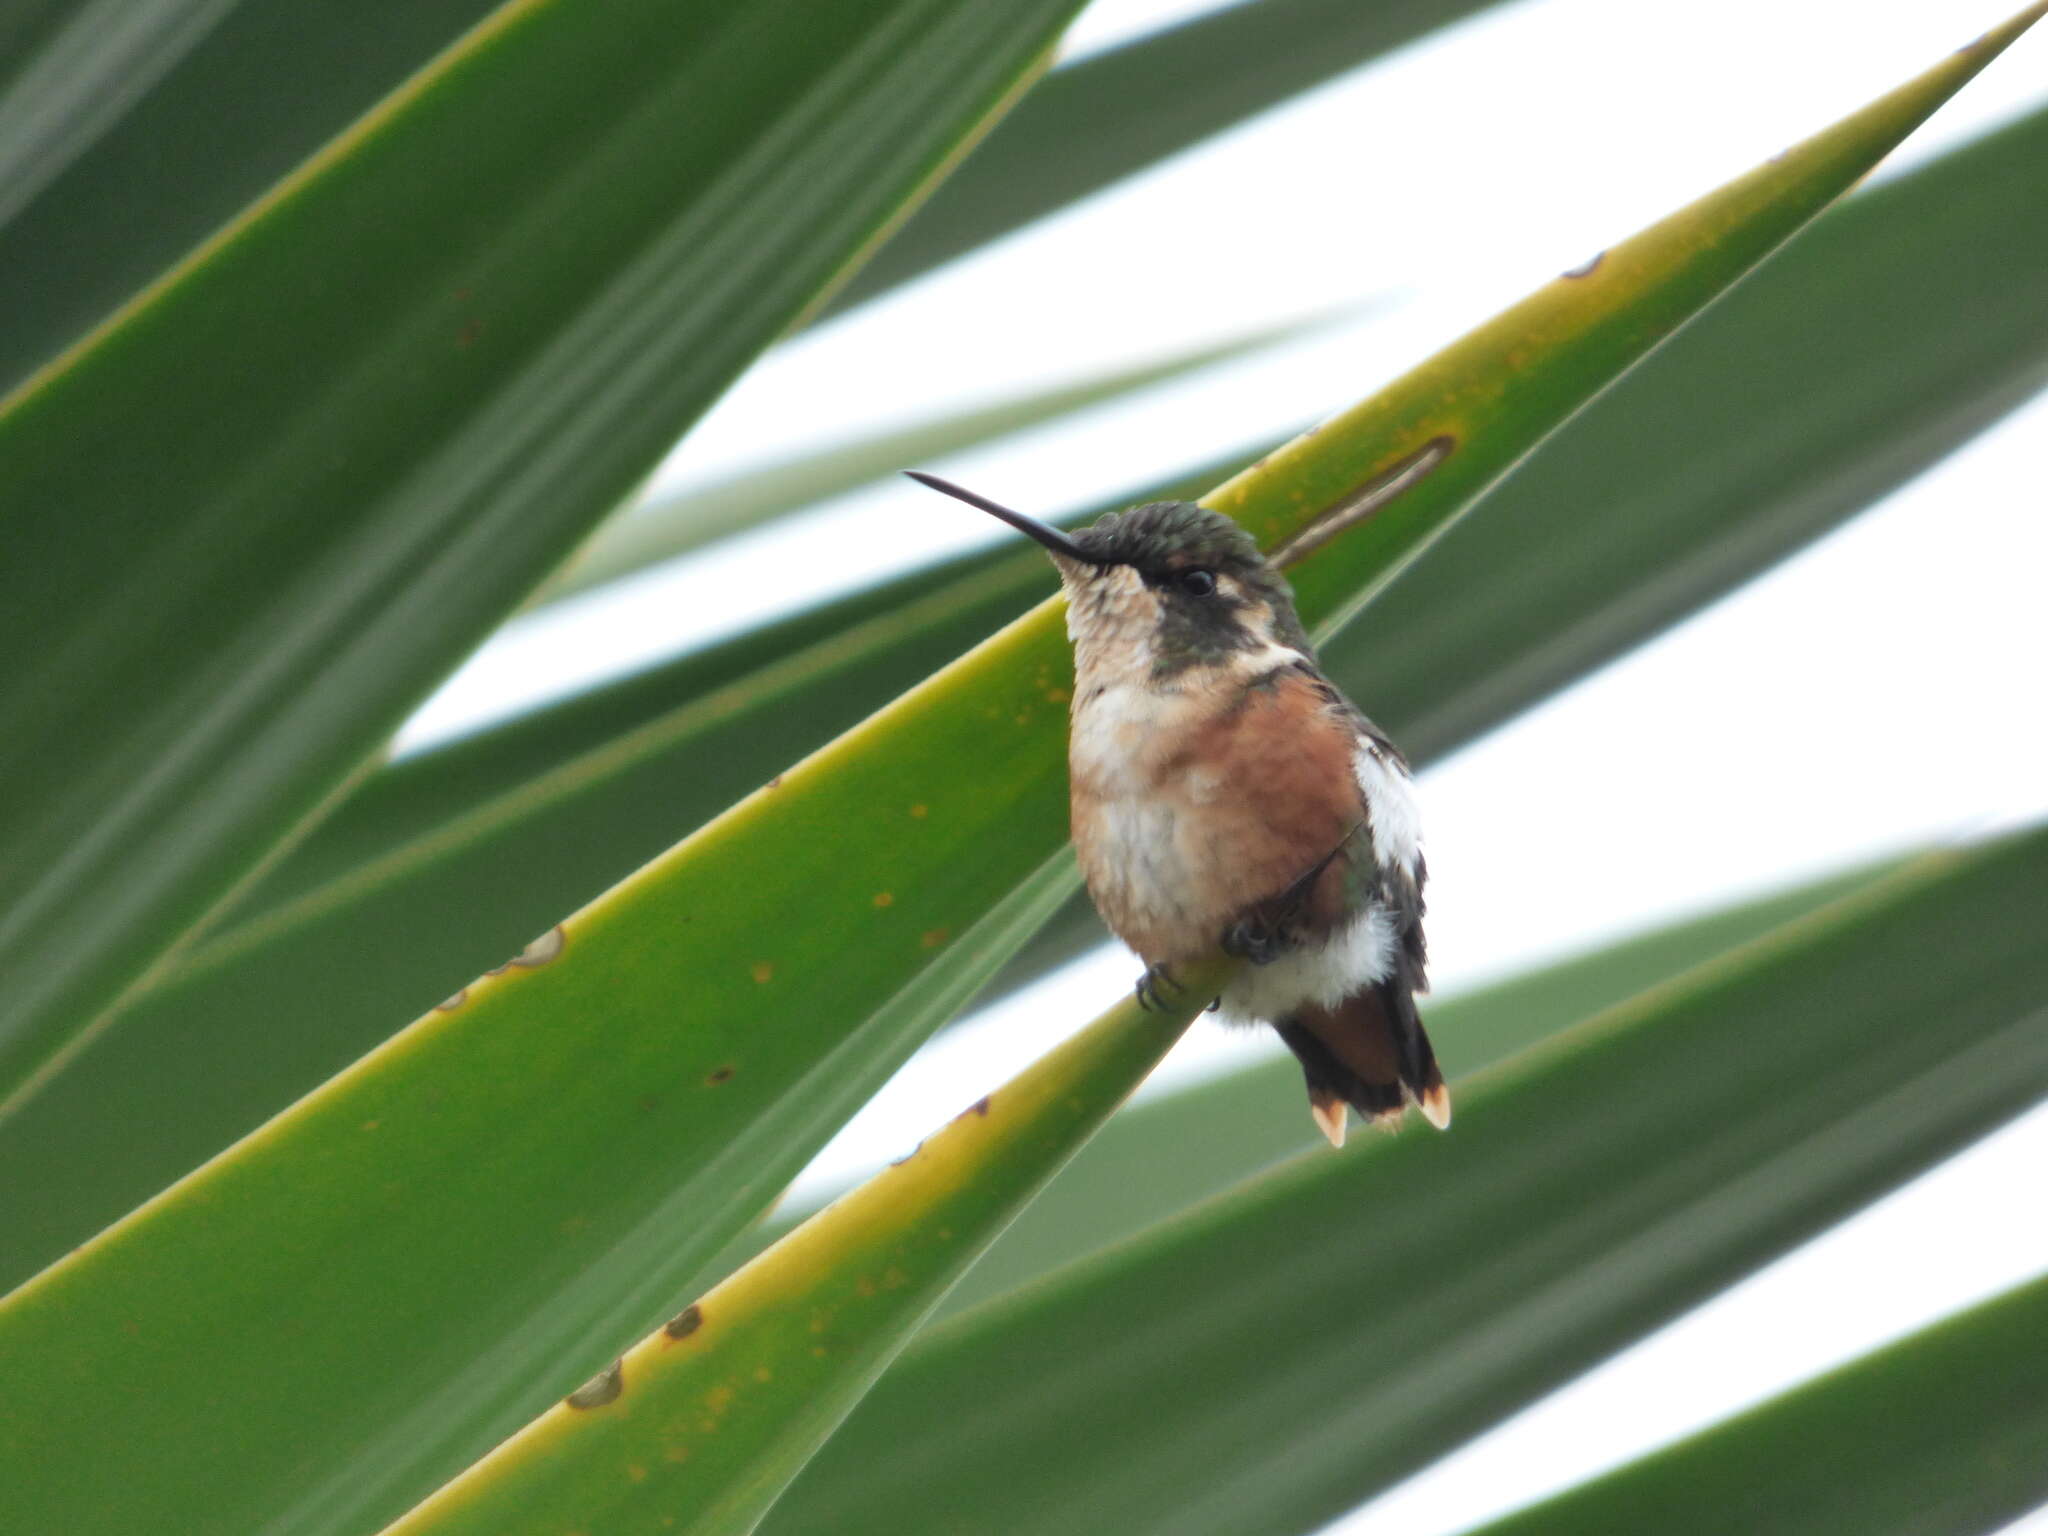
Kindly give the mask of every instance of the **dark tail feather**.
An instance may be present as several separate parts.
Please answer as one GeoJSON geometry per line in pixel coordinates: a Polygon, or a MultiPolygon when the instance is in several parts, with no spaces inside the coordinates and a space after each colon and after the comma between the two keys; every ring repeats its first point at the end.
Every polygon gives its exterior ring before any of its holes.
{"type": "Polygon", "coordinates": [[[1365,990],[1330,1009],[1306,1008],[1275,1026],[1302,1064],[1313,1118],[1334,1146],[1343,1144],[1343,1106],[1348,1104],[1370,1123],[1391,1127],[1397,1124],[1407,1103],[1414,1102],[1428,1121],[1442,1129],[1449,1124],[1450,1106],[1444,1082],[1408,989],[1390,981],[1365,990]]]}

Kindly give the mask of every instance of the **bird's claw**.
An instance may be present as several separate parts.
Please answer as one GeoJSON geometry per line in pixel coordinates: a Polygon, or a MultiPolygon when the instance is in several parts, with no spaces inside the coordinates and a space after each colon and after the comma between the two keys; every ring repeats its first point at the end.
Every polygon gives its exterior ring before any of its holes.
{"type": "Polygon", "coordinates": [[[1149,1012],[1166,1012],[1172,1010],[1176,998],[1184,990],[1164,965],[1150,965],[1136,983],[1134,990],[1136,999],[1142,1009],[1149,1012]]]}
{"type": "Polygon", "coordinates": [[[1272,964],[1299,947],[1299,941],[1292,933],[1241,919],[1227,927],[1221,937],[1220,946],[1226,954],[1260,966],[1272,964]]]}

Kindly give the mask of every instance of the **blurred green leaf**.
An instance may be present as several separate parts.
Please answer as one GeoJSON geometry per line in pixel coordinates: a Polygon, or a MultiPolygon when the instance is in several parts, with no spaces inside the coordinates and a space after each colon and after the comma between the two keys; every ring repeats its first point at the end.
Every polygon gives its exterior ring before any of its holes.
{"type": "Polygon", "coordinates": [[[1140,365],[1107,372],[804,454],[764,468],[749,470],[701,488],[633,507],[606,525],[580,554],[541,591],[543,600],[583,591],[895,474],[905,465],[927,462],[1257,350],[1308,328],[1304,322],[1229,338],[1140,365]]]}
{"type": "Polygon", "coordinates": [[[35,281],[0,284],[0,393],[20,383],[255,199],[491,10],[497,0],[413,0],[374,12],[325,0],[15,0],[0,9],[0,57],[18,64],[0,91],[0,114],[20,111],[9,101],[30,70],[42,67],[52,88],[84,96],[77,106],[99,129],[88,141],[74,137],[64,164],[44,160],[36,197],[0,220],[0,270],[37,276],[35,281]],[[134,58],[137,29],[162,26],[168,46],[134,58]],[[180,14],[207,22],[185,33],[170,24],[180,14]],[[102,115],[111,101],[125,109],[111,121],[102,115]]]}
{"type": "Polygon", "coordinates": [[[0,227],[10,220],[102,136],[138,97],[142,96],[219,22],[236,0],[92,0],[70,6],[68,16],[46,0],[36,0],[0,17],[0,227]]]}
{"type": "MultiPolygon", "coordinates": [[[[2048,109],[1844,201],[1544,444],[1360,618],[1322,647],[1325,667],[1418,762],[1436,759],[1686,616],[1922,472],[2048,383],[2048,109]]],[[[1086,901],[1074,901],[997,981],[1004,988],[1102,940],[1105,933],[1086,901]]]]}
{"type": "Polygon", "coordinates": [[[1531,457],[1437,548],[1414,581],[1401,583],[1330,646],[1331,664],[1401,712],[1417,750],[1447,751],[1597,664],[1619,655],[1925,470],[2048,385],[2048,216],[2048,108],[1850,198],[1531,457]],[[1453,620],[1449,593],[1473,612],[1453,620]],[[1525,579],[1535,561],[1547,579],[1525,579]]]}
{"type": "Polygon", "coordinates": [[[2048,900],[2048,830],[1963,853],[1938,855],[1461,1083],[1451,1135],[1409,1134],[1294,1160],[1125,1244],[944,1323],[910,1349],[792,1488],[762,1530],[833,1532],[1288,1536],[1317,1527],[2038,1099],[2048,1087],[2048,961],[2033,917],[2048,900]]]}
{"type": "MultiPolygon", "coordinates": [[[[1324,648],[1324,659],[1418,760],[1439,757],[1722,593],[1926,468],[2048,383],[2048,266],[2031,258],[2048,240],[2048,202],[2039,195],[2048,158],[2048,109],[1845,201],[1540,447],[1418,566],[1324,648]],[[1547,580],[1524,579],[1541,556],[1547,580]]],[[[259,889],[268,903],[307,890],[574,756],[606,743],[760,665],[1008,559],[1018,575],[1013,612],[1021,612],[1046,581],[1028,557],[1001,550],[921,571],[381,770],[259,889]]],[[[1114,503],[1196,494],[1239,460],[1179,475],[1114,503]]],[[[854,675],[840,690],[877,703],[890,693],[854,675]]],[[[778,755],[736,782],[755,783],[790,753],[778,755]]]]}
{"type": "MultiPolygon", "coordinates": [[[[1296,1110],[1301,1094],[1299,1065],[1275,1048],[1272,1058],[1172,1094],[1141,1102],[1117,1117],[1022,1214],[942,1304],[949,1314],[995,1296],[1167,1218],[1287,1156],[1322,1147],[1322,1139],[1296,1110]]],[[[1428,1003],[1425,1016],[1444,1071],[1454,1082],[1564,1028],[1736,948],[1896,871],[1899,861],[1887,861],[1704,915],[1459,996],[1428,1003]]],[[[745,1234],[708,1272],[724,1275],[809,1213],[801,1209],[780,1213],[764,1232],[745,1234]]]]}
{"type": "Polygon", "coordinates": [[[2048,1277],[2043,1277],[1829,1373],[1770,1402],[1580,1487],[1483,1528],[1487,1536],[1632,1536],[1652,1530],[1672,1536],[1742,1531],[1747,1536],[1801,1536],[1824,1531],[1858,1532],[1863,1536],[1989,1536],[2048,1499],[2048,1394],[2041,1390],[2040,1364],[2048,1351],[2048,1277]]]}
{"type": "Polygon", "coordinates": [[[15,4],[0,13],[0,88],[11,87],[20,76],[36,65],[62,30],[68,12],[76,7],[77,0],[16,0],[15,4]]]}
{"type": "MultiPolygon", "coordinates": [[[[846,1084],[905,1046],[904,997],[942,989],[957,974],[932,957],[954,937],[1010,923],[1065,880],[1062,742],[1071,667],[1057,603],[1047,603],[758,792],[324,1087],[0,1304],[0,1334],[21,1396],[38,1404],[34,1452],[19,1458],[16,1499],[44,1529],[153,1520],[318,1532],[382,1506],[478,1441],[529,1392],[558,1393],[566,1366],[595,1367],[731,1232],[752,1187],[794,1171],[865,1090],[846,1084]],[[200,1446],[237,1445],[232,1510],[200,1446]],[[109,1445],[119,1445],[124,1479],[94,1478],[109,1445]]],[[[2010,29],[1609,253],[1599,279],[1561,278],[1376,396],[1236,477],[1215,496],[1271,548],[1380,496],[1378,514],[1319,547],[1297,572],[1305,619],[1326,629],[1390,576],[1541,435],[1811,216],[2010,40],[2010,29]],[[1396,469],[1408,493],[1384,500],[1396,469]]]]}
{"type": "Polygon", "coordinates": [[[735,807],[1,1305],[0,1347],[150,1410],[143,1421],[117,1420],[100,1401],[90,1429],[47,1419],[53,1438],[32,1454],[38,1516],[47,1525],[192,1513],[220,1497],[190,1436],[235,1439],[244,1475],[225,1519],[236,1527],[325,1532],[396,1513],[575,1382],[672,1304],[676,1292],[1074,884],[1057,787],[1068,658],[1055,604],[1046,604],[735,807]],[[140,1356],[125,1339],[54,1355],[52,1320],[108,1307],[158,1343],[140,1356]],[[50,1449],[114,1434],[134,1477],[116,1489],[68,1473],[50,1449]],[[321,1317],[320,1338],[306,1356],[272,1298],[321,1317]],[[340,1361],[379,1362],[338,1385],[327,1378],[340,1361]],[[176,1362],[204,1357],[209,1370],[197,1379],[176,1362]]]}
{"type": "Polygon", "coordinates": [[[1018,81],[1073,9],[1074,0],[991,8],[946,0],[834,5],[534,0],[508,7],[86,341],[0,403],[0,501],[11,508],[9,543],[36,556],[0,565],[0,650],[39,659],[0,682],[0,863],[19,873],[0,912],[0,966],[11,979],[0,1043],[0,1099],[32,1077],[384,742],[408,709],[534,585],[760,349],[802,312],[1018,81]]]}
{"type": "MultiPolygon", "coordinates": [[[[34,1172],[0,1194],[13,1238],[0,1275],[22,1276],[383,1036],[419,999],[451,990],[747,784],[752,784],[1051,582],[1034,553],[991,558],[926,613],[893,615],[808,661],[762,673],[472,817],[295,911],[206,950],[209,975],[195,971],[139,1008],[14,1132],[0,1132],[0,1154],[34,1172]],[[315,1017],[296,1005],[303,984],[328,1000],[315,1017]],[[991,568],[1007,557],[1014,584],[1006,588],[991,568]],[[368,975],[356,958],[375,952],[384,962],[368,975]],[[273,1027],[280,1015],[301,1021],[288,1032],[273,1027]],[[127,1127],[107,1152],[107,1126],[127,1127]]],[[[420,828],[555,753],[631,727],[662,698],[671,677],[633,681],[399,768],[387,777],[401,834],[420,828]]],[[[1684,518],[1694,515],[1707,543],[1693,572],[1692,601],[1754,550],[1759,558],[1805,535],[1812,505],[1759,498],[1757,509],[1704,497],[1716,481],[1711,454],[1642,534],[1663,552],[1694,537],[1684,518]]],[[[1879,207],[1880,221],[1851,206],[1823,248],[1830,258],[1884,250],[1902,222],[1960,201],[1966,208],[2000,208],[2000,195],[2036,163],[2019,154],[2031,141],[2001,141],[1966,151],[1892,190],[1915,195],[1879,207]],[[1974,200],[1965,190],[1992,164],[1992,196],[1974,200]]],[[[1489,631],[1496,664],[1537,645],[1544,632],[1496,627],[1487,616],[1505,588],[1533,589],[1525,556],[1482,582],[1432,587],[1434,560],[1406,585],[1440,600],[1424,604],[1432,623],[1458,613],[1489,631]]],[[[1387,663],[1346,681],[1405,742],[1417,723],[1399,710],[1424,710],[1435,651],[1382,634],[1387,663]]],[[[1645,607],[1626,584],[1593,603],[1577,589],[1541,621],[1572,628],[1585,664],[1624,639],[1645,607]]],[[[1580,503],[1568,497],[1528,509],[1561,543],[1573,539],[1573,519],[1585,515],[1602,541],[1620,541],[1636,509],[1618,484],[1610,500],[1580,503]]],[[[1766,313],[1818,306],[1827,288],[1825,263],[1809,262],[1766,313]]],[[[1932,292],[1958,269],[1967,274],[1955,302],[1982,304],[1989,276],[1958,257],[1921,274],[1932,292]]],[[[1615,580],[1653,582],[1655,558],[1639,543],[1639,565],[1605,567],[1615,580]]],[[[2004,250],[1998,218],[1984,218],[1970,249],[2004,250]]],[[[1054,940],[1072,946],[1096,932],[1091,913],[1070,921],[1054,940]]],[[[744,640],[703,662],[743,676],[744,640]]],[[[1760,337],[1747,324],[1721,345],[1737,355],[1760,337]]],[[[2048,327],[2031,321],[2009,329],[2040,346],[2048,327]]],[[[1646,445],[1646,470],[1676,446],[1669,438],[1646,445]]],[[[671,674],[679,689],[694,686],[686,659],[671,674]]],[[[1340,634],[1327,649],[1342,664],[1348,638],[1340,634]]],[[[1902,268],[1888,280],[1903,289],[1918,268],[1902,268]]],[[[1794,355],[1824,350],[1827,330],[1794,355]]],[[[1869,446],[1861,436],[1843,442],[1845,456],[1869,446]]],[[[1664,387],[1688,397],[1682,373],[1664,387]]],[[[885,593],[893,605],[917,577],[885,593]]],[[[1060,794],[1050,765],[1042,792],[1060,794]]]]}
{"type": "Polygon", "coordinates": [[[1130,997],[953,1121],[685,1310],[575,1396],[556,1406],[391,1528],[389,1536],[491,1536],[510,1529],[558,1529],[600,1533],[672,1529],[700,1536],[744,1536],[842,1419],[976,1255],[1162,1058],[1230,968],[1221,957],[1187,973],[1185,1007],[1148,1012],[1130,997]]]}
{"type": "Polygon", "coordinates": [[[1490,0],[1239,0],[1057,69],[974,152],[955,181],[931,199],[839,295],[838,308],[857,304],[1418,37],[1488,7],[1490,0]]]}
{"type": "Polygon", "coordinates": [[[670,716],[493,801],[482,792],[504,766],[529,750],[537,759],[568,733],[638,707],[636,679],[550,713],[551,735],[522,738],[534,722],[514,721],[494,743],[465,743],[379,776],[371,793],[336,816],[332,841],[317,835],[307,850],[364,845],[394,825],[422,834],[343,879],[195,948],[184,967],[129,1008],[34,1099],[0,1125],[0,1163],[20,1175],[0,1182],[0,1287],[20,1281],[384,1039],[426,997],[445,996],[642,860],[814,747],[817,730],[854,727],[868,711],[969,647],[1053,582],[1038,554],[1005,548],[980,574],[922,596],[899,589],[848,599],[834,611],[871,607],[875,615],[780,662],[763,666],[750,638],[670,668],[712,680],[729,664],[735,679],[670,716]],[[489,756],[473,773],[467,753],[476,745],[489,756]],[[478,796],[473,811],[456,815],[465,791],[478,796]]]}
{"type": "MultiPolygon", "coordinates": [[[[503,794],[521,789],[578,759],[617,747],[623,739],[737,682],[748,686],[801,651],[821,663],[845,653],[839,684],[807,704],[799,721],[788,711],[727,735],[700,753],[690,773],[674,775],[675,813],[695,825],[732,802],[738,795],[879,707],[905,686],[875,681],[875,674],[908,666],[911,679],[926,677],[966,648],[925,627],[908,628],[895,645],[874,650],[856,632],[880,616],[896,616],[922,602],[989,600],[989,616],[971,638],[976,642],[1041,601],[1055,583],[1042,558],[1006,542],[892,578],[525,712],[380,768],[230,910],[220,930],[255,918],[395,851],[503,794]],[[1000,585],[1005,596],[1000,606],[981,589],[1000,585]],[[763,749],[762,734],[784,743],[763,749]]],[[[1234,454],[1147,488],[1145,496],[1193,498],[1244,466],[1250,455],[1234,454]]],[[[629,864],[656,848],[641,833],[622,863],[629,864]]],[[[592,827],[598,835],[617,838],[620,829],[592,827]]],[[[619,818],[644,829],[645,818],[619,818]]],[[[1125,497],[1095,510],[1129,504],[1125,497]]]]}
{"type": "MultiPolygon", "coordinates": [[[[13,220],[0,219],[0,270],[39,273],[37,283],[0,285],[0,392],[15,385],[272,185],[494,9],[494,0],[415,0],[374,14],[327,0],[102,0],[91,10],[72,0],[17,0],[0,13],[0,110],[6,92],[73,21],[92,53],[53,72],[56,85],[80,95],[79,109],[102,117],[102,132],[13,220]],[[179,13],[205,15],[211,25],[175,58],[162,49],[135,71],[115,51],[121,32],[179,13]],[[132,100],[118,119],[105,122],[108,94],[79,88],[86,78],[114,81],[132,100]]],[[[1318,0],[1253,0],[1057,70],[1033,123],[969,162],[967,173],[983,185],[960,208],[914,224],[886,247],[892,285],[1393,46],[1480,8],[1485,0],[1382,0],[1371,8],[1318,0]]]]}
{"type": "MultiPolygon", "coordinates": [[[[14,1509],[57,1531],[161,1522],[169,1530],[345,1535],[381,1527],[584,1378],[667,1311],[708,1254],[746,1223],[1071,886],[1059,860],[950,942],[951,966],[933,967],[863,1018],[829,1011],[830,974],[807,975],[800,958],[744,943],[721,968],[684,942],[718,917],[704,890],[644,880],[592,907],[0,1304],[0,1348],[18,1385],[98,1382],[112,1394],[76,1423],[64,1408],[0,1430],[0,1464],[14,1509]],[[778,1029],[733,1008],[732,999],[796,989],[826,1027],[778,1029]],[[127,1472],[114,1482],[82,1476],[66,1459],[118,1435],[127,1472]],[[75,1337],[84,1314],[104,1305],[125,1321],[97,1344],[75,1337]],[[209,1448],[235,1445],[236,1479],[222,1488],[209,1448]]],[[[894,970],[921,939],[868,907],[877,964],[894,970]]],[[[805,868],[809,909],[822,914],[826,884],[805,868]]],[[[840,877],[868,902],[857,868],[840,877]]]]}

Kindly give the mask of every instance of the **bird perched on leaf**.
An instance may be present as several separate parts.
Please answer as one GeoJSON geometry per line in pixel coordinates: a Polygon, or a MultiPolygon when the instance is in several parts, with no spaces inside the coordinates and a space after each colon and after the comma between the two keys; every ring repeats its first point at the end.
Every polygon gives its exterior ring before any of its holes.
{"type": "Polygon", "coordinates": [[[1147,963],[1139,998],[1154,1002],[1176,990],[1173,970],[1221,949],[1244,960],[1216,1002],[1227,1019],[1269,1022],[1301,1062],[1314,1121],[1334,1145],[1343,1145],[1347,1104],[1372,1124],[1397,1124],[1411,1102],[1438,1128],[1449,1124],[1449,1098],[1414,1001],[1426,987],[1423,920],[1426,871],[1409,771],[1397,748],[1322,674],[1284,578],[1231,519],[1191,502],[1156,502],[1106,516],[1072,536],[931,475],[911,477],[1005,520],[1047,549],[1065,590],[1076,669],[1069,752],[1073,838],[1089,893],[1107,925],[1147,963]]]}

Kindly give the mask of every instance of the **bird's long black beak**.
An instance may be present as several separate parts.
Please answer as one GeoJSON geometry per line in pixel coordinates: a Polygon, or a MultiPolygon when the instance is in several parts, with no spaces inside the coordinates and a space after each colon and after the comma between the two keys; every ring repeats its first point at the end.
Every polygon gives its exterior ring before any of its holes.
{"type": "Polygon", "coordinates": [[[1069,560],[1092,565],[1104,565],[1114,563],[1085,550],[1063,531],[981,496],[945,479],[923,472],[905,470],[906,476],[933,489],[987,512],[1017,529],[1050,551],[1069,560]]]}

